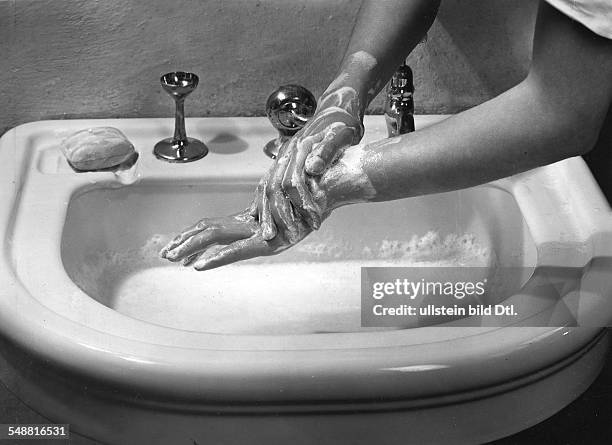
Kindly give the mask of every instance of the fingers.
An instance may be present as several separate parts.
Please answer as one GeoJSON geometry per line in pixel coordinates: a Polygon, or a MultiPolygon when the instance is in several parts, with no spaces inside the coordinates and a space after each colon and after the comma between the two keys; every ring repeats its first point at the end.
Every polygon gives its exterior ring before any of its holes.
{"type": "MultiPolygon", "coordinates": [[[[208,250],[200,255],[193,265],[195,269],[201,271],[208,270],[239,261],[261,256],[267,256],[279,253],[291,247],[294,243],[291,243],[278,237],[271,241],[267,241],[262,238],[260,234],[255,234],[249,238],[242,239],[235,241],[230,244],[215,251],[208,250]]],[[[298,242],[309,234],[311,230],[302,223],[298,221],[299,238],[294,242],[298,242]]]]}
{"type": "Polygon", "coordinates": [[[266,190],[266,195],[269,202],[269,209],[272,217],[276,225],[277,231],[286,239],[291,241],[297,238],[298,234],[296,223],[296,219],[290,202],[283,189],[283,180],[287,167],[294,155],[296,142],[292,142],[288,148],[283,154],[277,158],[277,165],[271,177],[266,190]]]}
{"type": "Polygon", "coordinates": [[[194,235],[204,230],[208,227],[208,219],[202,219],[195,224],[191,226],[186,229],[167,244],[160,252],[160,258],[167,258],[167,253],[181,244],[194,235]]]}
{"type": "Polygon", "coordinates": [[[262,235],[263,239],[267,241],[273,239],[277,234],[277,229],[273,219],[268,198],[267,193],[264,192],[262,197],[261,214],[260,222],[262,230],[262,235]]]}
{"type": "Polygon", "coordinates": [[[222,218],[214,218],[201,220],[200,222],[186,230],[178,236],[162,250],[163,257],[171,261],[178,261],[188,258],[205,250],[213,245],[220,244],[227,244],[237,240],[250,237],[255,233],[258,227],[253,218],[245,211],[234,215],[222,218]]]}
{"type": "Polygon", "coordinates": [[[198,253],[188,257],[183,260],[182,265],[186,267],[187,266],[191,265],[201,254],[202,253],[198,253]]]}
{"type": "Polygon", "coordinates": [[[256,217],[258,214],[260,206],[260,202],[259,204],[260,199],[258,191],[260,189],[257,189],[255,195],[248,208],[247,209],[248,214],[254,217],[256,217]]]}
{"type": "Polygon", "coordinates": [[[166,258],[171,261],[174,262],[190,257],[205,250],[212,245],[217,244],[227,244],[239,239],[251,236],[252,232],[247,227],[240,229],[236,227],[228,228],[209,228],[193,236],[180,245],[170,250],[166,254],[166,258]]]}
{"type": "Polygon", "coordinates": [[[279,234],[285,239],[290,242],[292,242],[299,236],[295,226],[296,220],[294,213],[289,200],[284,195],[282,192],[273,191],[271,200],[270,211],[274,221],[277,221],[277,229],[279,234]]]}
{"type": "Polygon", "coordinates": [[[312,198],[311,194],[305,183],[304,168],[304,164],[308,154],[314,144],[320,142],[324,136],[320,133],[311,137],[305,138],[297,143],[298,147],[291,159],[283,179],[282,184],[283,191],[286,193],[294,207],[304,218],[309,226],[315,229],[319,229],[321,221],[319,209],[312,198]]]}
{"type": "Polygon", "coordinates": [[[259,182],[255,192],[255,195],[247,211],[249,216],[256,217],[260,223],[262,228],[262,235],[265,240],[272,240],[277,234],[277,229],[271,214],[268,197],[266,192],[270,177],[277,167],[275,163],[262,178],[259,182]]]}
{"type": "Polygon", "coordinates": [[[327,167],[332,161],[340,149],[351,145],[355,139],[356,132],[354,128],[345,125],[337,122],[336,125],[330,126],[330,129],[326,133],[322,141],[314,145],[305,162],[305,170],[308,175],[321,175],[327,167]]]}
{"type": "Polygon", "coordinates": [[[184,259],[204,250],[210,244],[214,243],[213,239],[215,234],[210,228],[193,236],[174,248],[167,251],[165,257],[167,260],[174,262],[184,259]]]}
{"type": "Polygon", "coordinates": [[[273,202],[272,198],[278,191],[274,185],[274,177],[280,175],[284,170],[291,144],[291,139],[281,146],[279,153],[273,165],[259,184],[257,192],[258,199],[257,217],[262,229],[262,236],[264,240],[271,240],[276,237],[279,231],[285,232],[286,221],[290,221],[291,218],[286,209],[281,207],[283,203],[273,202]]]}
{"type": "Polygon", "coordinates": [[[229,264],[238,261],[269,254],[274,253],[274,250],[269,243],[265,241],[259,236],[253,236],[253,237],[236,241],[214,253],[202,255],[194,264],[195,269],[201,271],[208,270],[229,264]]]}
{"type": "Polygon", "coordinates": [[[273,169],[274,169],[274,164],[260,180],[257,186],[255,191],[255,195],[249,207],[248,211],[251,216],[256,217],[261,212],[262,206],[262,200],[265,188],[270,176],[273,169]]]}

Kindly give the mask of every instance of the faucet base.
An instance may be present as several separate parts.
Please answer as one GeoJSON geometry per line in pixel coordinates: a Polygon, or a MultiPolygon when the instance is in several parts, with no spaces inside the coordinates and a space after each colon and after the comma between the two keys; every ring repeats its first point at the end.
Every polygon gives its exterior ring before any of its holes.
{"type": "Polygon", "coordinates": [[[283,144],[289,140],[291,136],[284,136],[280,135],[276,139],[270,140],[264,147],[263,151],[268,157],[272,159],[276,159],[283,144]]]}
{"type": "Polygon", "coordinates": [[[176,163],[185,163],[195,161],[205,157],[208,153],[208,149],[204,143],[194,138],[189,138],[185,141],[178,141],[172,138],[167,138],[157,143],[154,148],[153,152],[158,159],[169,162],[176,163]]]}

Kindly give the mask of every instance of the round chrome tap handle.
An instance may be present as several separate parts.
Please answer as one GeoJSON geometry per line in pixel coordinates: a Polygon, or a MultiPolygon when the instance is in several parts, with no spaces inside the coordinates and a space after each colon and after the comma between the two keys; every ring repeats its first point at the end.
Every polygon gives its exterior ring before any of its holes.
{"type": "Polygon", "coordinates": [[[266,102],[266,114],[272,124],[278,131],[279,135],[276,139],[269,142],[264,148],[264,152],[270,157],[275,159],[281,146],[289,138],[299,131],[314,114],[317,106],[316,100],[314,96],[310,91],[303,87],[298,85],[284,85],[275,90],[268,98],[266,102]]]}

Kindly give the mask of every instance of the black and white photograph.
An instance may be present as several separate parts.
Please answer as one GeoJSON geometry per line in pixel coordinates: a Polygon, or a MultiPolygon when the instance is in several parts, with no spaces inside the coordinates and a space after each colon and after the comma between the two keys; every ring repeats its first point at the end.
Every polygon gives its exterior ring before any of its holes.
{"type": "Polygon", "coordinates": [[[612,443],[612,117],[612,0],[0,0],[0,444],[97,445],[601,445],[612,443]]]}

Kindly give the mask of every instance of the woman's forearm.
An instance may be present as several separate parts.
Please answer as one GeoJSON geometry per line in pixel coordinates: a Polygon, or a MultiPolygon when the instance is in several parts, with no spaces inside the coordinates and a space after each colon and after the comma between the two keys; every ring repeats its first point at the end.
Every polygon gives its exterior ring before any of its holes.
{"type": "Polygon", "coordinates": [[[593,132],[587,126],[571,120],[574,114],[550,109],[547,102],[539,99],[537,89],[531,88],[529,80],[498,97],[477,107],[452,117],[434,126],[395,139],[380,141],[367,147],[369,158],[379,160],[365,165],[365,171],[377,192],[377,201],[446,191],[474,186],[558,161],[565,158],[581,154],[591,148],[593,132]]]}
{"type": "Polygon", "coordinates": [[[350,91],[355,99],[355,105],[359,115],[363,115],[366,107],[426,33],[435,18],[440,0],[385,0],[363,0],[353,32],[340,67],[333,81],[322,96],[322,106],[325,106],[325,100],[328,95],[342,89],[350,91]]]}
{"type": "Polygon", "coordinates": [[[383,201],[453,190],[478,185],[586,152],[593,142],[593,132],[586,123],[572,121],[573,113],[552,112],[529,85],[529,80],[520,85],[492,100],[425,129],[393,138],[348,148],[340,159],[321,177],[320,186],[331,196],[329,204],[335,207],[355,202],[383,201]]]}
{"type": "Polygon", "coordinates": [[[347,149],[344,156],[320,179],[320,188],[329,192],[328,201],[337,206],[352,202],[389,200],[474,186],[587,152],[594,144],[612,100],[612,41],[597,36],[544,3],[538,18],[534,40],[533,62],[528,76],[523,82],[498,97],[423,130],[370,144],[347,149]],[[349,183],[362,184],[350,190],[349,183]],[[339,176],[338,168],[345,173],[339,176]]]}

